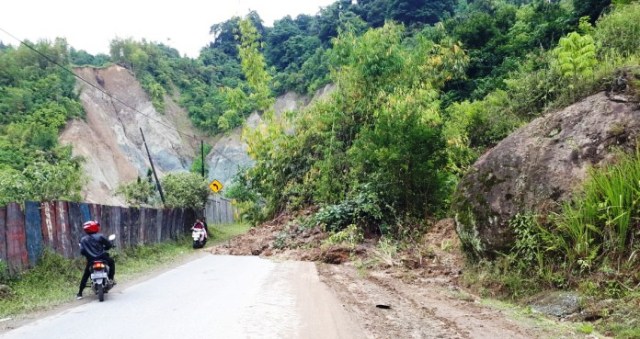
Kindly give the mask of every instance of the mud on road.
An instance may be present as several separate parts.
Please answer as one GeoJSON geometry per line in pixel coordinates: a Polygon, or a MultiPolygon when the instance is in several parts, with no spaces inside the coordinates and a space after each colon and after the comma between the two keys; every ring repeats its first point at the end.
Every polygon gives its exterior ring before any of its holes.
{"type": "Polygon", "coordinates": [[[315,261],[320,278],[332,291],[345,309],[364,331],[363,336],[370,338],[584,338],[584,334],[577,333],[576,327],[568,323],[561,323],[527,311],[497,302],[492,303],[472,294],[464,289],[459,282],[463,267],[463,258],[451,219],[439,222],[410,250],[390,256],[383,253],[373,244],[366,244],[352,248],[341,246],[323,246],[321,241],[328,236],[317,229],[298,230],[292,217],[282,216],[272,222],[252,229],[246,234],[228,243],[210,249],[213,254],[257,255],[285,260],[315,261]],[[376,265],[367,265],[371,261],[375,261],[376,265]]]}

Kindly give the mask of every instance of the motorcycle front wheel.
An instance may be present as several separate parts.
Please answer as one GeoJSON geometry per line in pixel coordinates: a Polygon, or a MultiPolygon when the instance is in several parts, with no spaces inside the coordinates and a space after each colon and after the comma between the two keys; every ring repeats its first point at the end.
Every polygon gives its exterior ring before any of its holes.
{"type": "Polygon", "coordinates": [[[97,292],[100,303],[104,301],[104,288],[102,284],[99,284],[97,287],[97,292]]]}

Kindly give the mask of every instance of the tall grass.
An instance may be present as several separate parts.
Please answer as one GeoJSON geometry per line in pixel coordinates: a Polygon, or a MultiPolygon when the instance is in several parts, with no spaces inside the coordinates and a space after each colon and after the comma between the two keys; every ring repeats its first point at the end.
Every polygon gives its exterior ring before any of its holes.
{"type": "Polygon", "coordinates": [[[640,150],[631,155],[620,154],[619,161],[615,164],[596,169],[590,170],[588,178],[583,187],[583,192],[569,203],[564,204],[561,213],[557,214],[555,218],[558,233],[569,263],[580,263],[584,268],[589,268],[592,262],[599,256],[608,256],[619,257],[630,252],[633,238],[633,228],[640,220],[640,212],[638,208],[638,202],[640,198],[640,150]]]}

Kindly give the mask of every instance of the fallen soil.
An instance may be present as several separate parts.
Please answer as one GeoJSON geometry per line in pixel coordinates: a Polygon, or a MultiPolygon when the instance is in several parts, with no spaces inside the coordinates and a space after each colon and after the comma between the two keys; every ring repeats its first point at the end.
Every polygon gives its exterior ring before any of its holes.
{"type": "Polygon", "coordinates": [[[387,253],[371,241],[359,246],[338,245],[328,246],[322,244],[327,237],[319,228],[306,229],[296,224],[296,219],[287,215],[283,215],[273,221],[252,229],[248,233],[229,242],[209,249],[214,254],[253,255],[289,260],[315,261],[321,279],[333,292],[368,338],[547,338],[551,337],[584,338],[571,323],[561,323],[515,306],[485,300],[465,290],[460,281],[464,263],[452,220],[444,220],[436,224],[410,248],[393,254],[387,253]]]}

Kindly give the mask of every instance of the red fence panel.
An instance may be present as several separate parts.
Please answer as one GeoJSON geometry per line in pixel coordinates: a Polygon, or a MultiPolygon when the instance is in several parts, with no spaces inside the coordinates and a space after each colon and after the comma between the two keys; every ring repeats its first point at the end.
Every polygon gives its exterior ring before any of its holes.
{"type": "Polygon", "coordinates": [[[28,268],[28,254],[26,246],[26,237],[23,211],[21,209],[19,204],[15,203],[11,203],[7,205],[6,225],[7,229],[6,237],[7,243],[7,262],[9,267],[9,271],[13,274],[17,273],[28,268]]]}
{"type": "Polygon", "coordinates": [[[71,234],[69,220],[68,207],[68,203],[64,201],[55,201],[56,211],[56,225],[59,245],[60,247],[58,249],[60,254],[67,258],[73,258],[74,256],[75,248],[72,244],[71,239],[71,234]]]}

